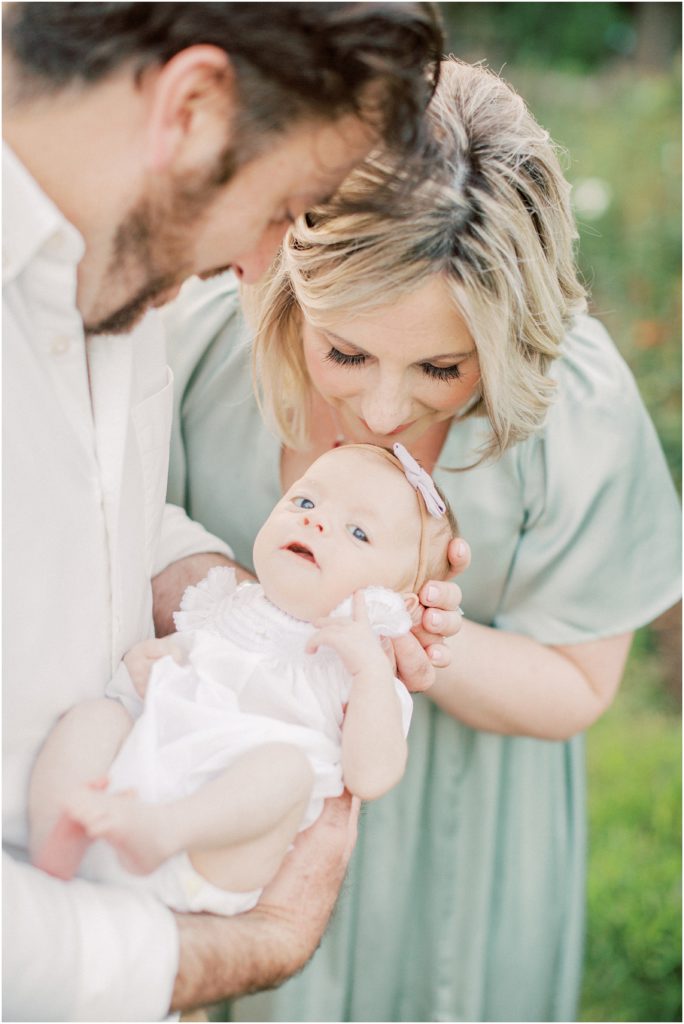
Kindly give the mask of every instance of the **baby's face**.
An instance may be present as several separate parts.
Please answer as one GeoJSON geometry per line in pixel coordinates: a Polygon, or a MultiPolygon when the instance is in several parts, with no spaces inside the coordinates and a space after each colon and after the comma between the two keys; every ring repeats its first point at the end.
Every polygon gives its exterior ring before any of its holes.
{"type": "Polygon", "coordinates": [[[417,567],[420,532],[420,516],[415,493],[401,473],[371,453],[341,448],[328,453],[317,460],[302,478],[293,485],[277,505],[257,536],[254,547],[254,566],[267,597],[280,608],[297,618],[309,621],[328,614],[345,598],[357,590],[370,585],[401,589],[412,579],[417,567]]]}

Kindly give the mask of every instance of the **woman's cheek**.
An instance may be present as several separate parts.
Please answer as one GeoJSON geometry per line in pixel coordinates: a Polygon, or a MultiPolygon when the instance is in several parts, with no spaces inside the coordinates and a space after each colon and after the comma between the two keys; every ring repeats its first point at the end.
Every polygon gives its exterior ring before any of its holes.
{"type": "Polygon", "coordinates": [[[357,389],[354,385],[353,373],[355,377],[360,374],[358,369],[348,369],[332,365],[326,360],[318,362],[310,372],[312,381],[320,393],[336,397],[345,397],[354,393],[357,389]]]}

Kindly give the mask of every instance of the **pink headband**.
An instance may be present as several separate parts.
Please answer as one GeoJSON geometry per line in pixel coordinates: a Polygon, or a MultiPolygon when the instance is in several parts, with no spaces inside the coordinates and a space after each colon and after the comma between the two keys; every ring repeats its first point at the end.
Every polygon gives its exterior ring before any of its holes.
{"type": "Polygon", "coordinates": [[[393,452],[401,464],[408,481],[422,497],[428,512],[435,518],[442,518],[446,513],[446,507],[437,490],[431,477],[410,454],[406,448],[399,443],[394,443],[393,452]]]}

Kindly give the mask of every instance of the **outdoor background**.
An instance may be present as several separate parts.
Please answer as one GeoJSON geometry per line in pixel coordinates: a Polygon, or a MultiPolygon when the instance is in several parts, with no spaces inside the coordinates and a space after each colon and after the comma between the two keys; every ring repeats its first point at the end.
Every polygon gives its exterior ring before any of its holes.
{"type": "MultiPolygon", "coordinates": [[[[449,34],[450,51],[469,61],[483,60],[511,83],[564,151],[581,233],[580,264],[591,293],[591,310],[602,319],[635,374],[662,441],[673,476],[681,489],[681,7],[679,3],[455,3],[440,4],[449,34]]],[[[681,1021],[681,611],[680,607],[638,633],[621,693],[611,711],[588,733],[590,842],[586,968],[580,1020],[587,1021],[681,1021]]]]}

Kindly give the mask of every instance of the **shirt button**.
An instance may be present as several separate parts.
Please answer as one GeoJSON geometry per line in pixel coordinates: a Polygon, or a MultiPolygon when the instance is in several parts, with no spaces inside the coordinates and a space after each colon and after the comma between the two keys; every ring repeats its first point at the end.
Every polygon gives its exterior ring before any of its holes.
{"type": "Polygon", "coordinates": [[[71,343],[71,339],[65,335],[57,335],[53,340],[51,348],[52,355],[63,355],[69,350],[71,343]]]}

